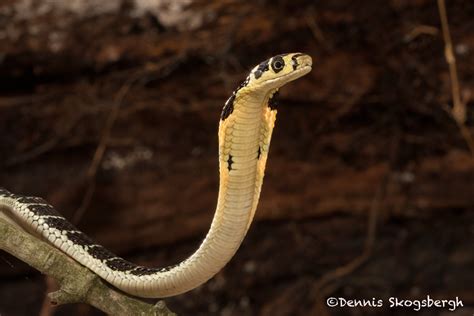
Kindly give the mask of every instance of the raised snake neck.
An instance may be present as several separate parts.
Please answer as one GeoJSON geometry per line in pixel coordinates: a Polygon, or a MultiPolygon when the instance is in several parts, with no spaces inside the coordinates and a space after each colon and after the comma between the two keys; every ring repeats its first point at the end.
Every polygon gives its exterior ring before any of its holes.
{"type": "Polygon", "coordinates": [[[223,268],[236,252],[247,232],[255,214],[261,190],[271,137],[276,117],[276,104],[275,95],[281,86],[306,74],[311,70],[312,61],[310,56],[299,53],[293,53],[274,56],[254,67],[243,83],[237,88],[226,102],[221,115],[218,134],[219,142],[219,161],[220,183],[216,210],[209,231],[197,250],[188,258],[176,265],[164,268],[149,268],[136,265],[120,258],[79,231],[42,198],[17,195],[0,188],[0,210],[29,230],[34,231],[74,259],[94,272],[114,286],[132,295],[154,298],[172,296],[188,291],[207,281],[223,268]]]}

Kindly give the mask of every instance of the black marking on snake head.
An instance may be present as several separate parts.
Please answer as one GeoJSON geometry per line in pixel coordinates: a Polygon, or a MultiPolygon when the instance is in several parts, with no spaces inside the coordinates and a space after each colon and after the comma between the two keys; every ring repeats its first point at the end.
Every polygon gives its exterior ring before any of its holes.
{"type": "Polygon", "coordinates": [[[229,155],[229,157],[227,161],[228,165],[228,170],[231,171],[232,169],[232,165],[234,162],[232,159],[232,155],[229,155]]]}
{"type": "Polygon", "coordinates": [[[261,147],[258,148],[257,157],[257,161],[260,157],[261,155],[261,147]]]}
{"type": "Polygon", "coordinates": [[[255,78],[258,79],[262,76],[263,73],[269,70],[269,60],[267,60],[259,64],[257,68],[254,73],[255,78]]]}
{"type": "Polygon", "coordinates": [[[231,114],[232,114],[234,107],[234,101],[236,96],[234,91],[234,93],[231,96],[226,102],[223,108],[221,115],[221,120],[223,121],[231,114]]]}
{"type": "Polygon", "coordinates": [[[296,70],[299,64],[298,63],[297,58],[304,55],[305,54],[299,53],[294,54],[291,58],[292,60],[292,64],[293,70],[296,70]]]}
{"type": "Polygon", "coordinates": [[[136,268],[136,265],[132,263],[121,258],[113,258],[115,259],[107,260],[105,263],[107,266],[113,270],[120,271],[127,271],[132,270],[136,268]]]}
{"type": "Polygon", "coordinates": [[[292,66],[293,70],[296,70],[298,66],[298,62],[295,56],[293,56],[292,59],[292,66]]]}
{"type": "Polygon", "coordinates": [[[268,104],[268,106],[271,110],[275,110],[277,107],[279,103],[278,100],[279,95],[279,91],[276,91],[269,99],[268,104]]]}

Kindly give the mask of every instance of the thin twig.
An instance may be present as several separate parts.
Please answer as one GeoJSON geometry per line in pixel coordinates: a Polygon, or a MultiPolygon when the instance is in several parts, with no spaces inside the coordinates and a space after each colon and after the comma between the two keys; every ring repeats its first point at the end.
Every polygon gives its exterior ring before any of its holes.
{"type": "Polygon", "coordinates": [[[466,119],[466,104],[462,101],[460,93],[460,86],[458,78],[455,55],[453,51],[453,47],[451,38],[446,10],[445,1],[443,0],[438,0],[438,8],[442,27],[443,37],[445,44],[445,58],[449,68],[453,103],[453,107],[450,113],[457,124],[462,136],[465,140],[473,157],[474,157],[474,140],[469,130],[465,125],[466,119]]]}
{"type": "Polygon", "coordinates": [[[24,153],[18,155],[6,161],[5,164],[6,167],[10,167],[23,163],[39,156],[49,151],[56,146],[59,142],[60,141],[60,137],[59,136],[48,140],[42,144],[24,153]]]}
{"type": "Polygon", "coordinates": [[[24,163],[40,156],[48,152],[57,147],[60,142],[64,136],[69,134],[77,125],[81,117],[74,117],[73,119],[68,121],[61,124],[55,136],[41,144],[33,148],[10,159],[5,162],[5,166],[8,167],[16,166],[16,165],[24,163]]]}
{"type": "Polygon", "coordinates": [[[326,39],[321,29],[316,21],[314,9],[310,9],[306,15],[305,16],[306,22],[315,39],[321,44],[322,44],[324,48],[328,49],[328,50],[332,48],[332,46],[326,39]]]}
{"type": "Polygon", "coordinates": [[[404,37],[404,41],[406,42],[410,42],[417,38],[418,36],[422,35],[426,35],[435,36],[439,33],[439,29],[436,27],[428,25],[417,25],[407,33],[404,37]]]}
{"type": "Polygon", "coordinates": [[[453,52],[452,42],[449,29],[449,25],[446,11],[445,2],[444,0],[438,0],[438,5],[442,28],[442,31],[445,44],[445,57],[448,64],[449,68],[451,83],[453,102],[453,116],[460,124],[464,124],[466,120],[466,112],[465,105],[462,103],[460,95],[460,90],[457,71],[455,55],[453,52]]]}
{"type": "Polygon", "coordinates": [[[104,126],[100,140],[95,152],[91,163],[86,173],[87,190],[78,209],[73,213],[72,222],[76,224],[80,221],[91,202],[95,189],[95,179],[97,172],[106,150],[111,133],[111,131],[117,119],[120,108],[127,93],[138,78],[134,77],[127,81],[121,88],[117,94],[115,100],[114,105],[107,119],[105,126],[104,126]]]}
{"type": "Polygon", "coordinates": [[[102,161],[110,139],[111,131],[118,117],[123,101],[133,85],[148,75],[148,79],[143,82],[144,83],[148,82],[158,77],[161,78],[170,74],[185,57],[184,55],[174,56],[172,60],[165,60],[156,65],[150,66],[143,71],[138,71],[128,79],[115,96],[114,106],[107,119],[107,121],[101,135],[101,138],[95,152],[91,163],[86,174],[87,188],[80,205],[78,209],[73,213],[72,222],[76,224],[79,222],[85,213],[91,202],[96,188],[96,175],[102,161]],[[149,75],[152,72],[160,74],[157,77],[149,75]]]}

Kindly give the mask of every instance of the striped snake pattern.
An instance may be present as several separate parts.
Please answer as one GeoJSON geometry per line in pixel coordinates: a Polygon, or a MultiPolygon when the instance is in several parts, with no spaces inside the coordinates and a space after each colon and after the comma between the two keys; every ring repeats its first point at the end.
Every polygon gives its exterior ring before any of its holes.
{"type": "Polygon", "coordinates": [[[274,56],[254,67],[248,76],[232,94],[225,104],[221,114],[218,131],[219,145],[219,166],[220,180],[216,211],[207,235],[196,251],[188,258],[176,265],[163,268],[150,268],[137,265],[120,258],[79,231],[42,198],[18,195],[0,188],[0,210],[5,214],[26,229],[39,235],[114,286],[132,295],[151,298],[173,296],[190,290],[207,281],[220,271],[233,256],[242,242],[254,217],[260,195],[272,132],[275,125],[278,89],[287,83],[307,74],[312,68],[311,56],[299,53],[292,53],[274,56]]]}

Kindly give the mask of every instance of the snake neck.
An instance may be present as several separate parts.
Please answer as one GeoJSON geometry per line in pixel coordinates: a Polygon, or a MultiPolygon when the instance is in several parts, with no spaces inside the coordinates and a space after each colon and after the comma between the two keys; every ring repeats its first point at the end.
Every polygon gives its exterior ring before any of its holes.
{"type": "Polygon", "coordinates": [[[260,195],[271,136],[276,116],[276,110],[267,106],[274,91],[266,93],[238,93],[233,101],[233,114],[219,122],[219,161],[220,181],[217,205],[210,229],[201,245],[193,255],[179,265],[174,276],[177,283],[181,278],[183,283],[179,285],[175,283],[183,292],[208,280],[224,267],[233,256],[242,242],[254,217],[260,195]],[[187,283],[187,280],[192,280],[196,284],[187,283]]]}

